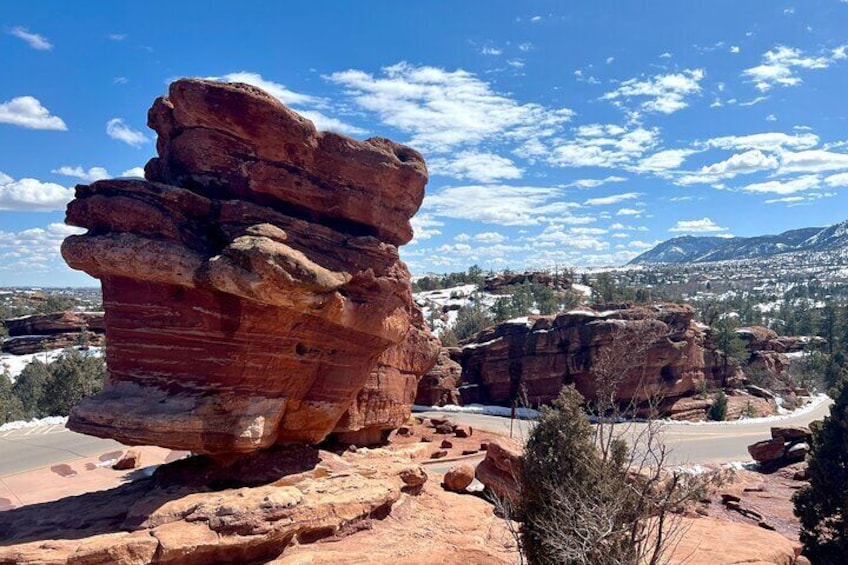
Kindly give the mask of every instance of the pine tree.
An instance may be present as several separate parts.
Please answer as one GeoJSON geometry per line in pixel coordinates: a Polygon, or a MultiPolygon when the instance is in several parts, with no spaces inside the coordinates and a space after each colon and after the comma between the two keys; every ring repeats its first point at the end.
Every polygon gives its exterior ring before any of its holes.
{"type": "Polygon", "coordinates": [[[848,379],[843,378],[838,396],[830,409],[830,415],[814,430],[811,450],[808,458],[809,486],[797,492],[793,498],[795,513],[801,521],[800,539],[804,546],[805,555],[812,561],[824,565],[844,564],[848,551],[848,379]]]}

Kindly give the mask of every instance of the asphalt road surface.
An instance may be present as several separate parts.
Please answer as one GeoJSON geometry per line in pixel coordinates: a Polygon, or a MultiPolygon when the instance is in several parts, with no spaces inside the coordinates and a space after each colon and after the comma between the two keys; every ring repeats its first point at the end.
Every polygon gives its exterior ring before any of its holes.
{"type": "MultiPolygon", "coordinates": [[[[672,450],[669,459],[670,464],[719,463],[751,460],[746,448],[750,444],[769,437],[770,427],[776,425],[806,425],[811,421],[823,418],[828,412],[828,404],[823,404],[811,412],[775,422],[730,423],[695,426],[679,424],[664,424],[661,431],[664,442],[672,450]]],[[[111,454],[126,447],[117,442],[74,433],[58,425],[46,426],[0,432],[0,477],[42,467],[71,461],[79,458],[111,454]]],[[[513,435],[519,439],[527,438],[531,422],[518,420],[512,422],[506,418],[471,414],[435,412],[418,412],[416,416],[450,417],[454,421],[492,432],[509,435],[511,425],[513,435]]],[[[644,424],[630,424],[627,433],[635,434],[644,428],[644,424]]],[[[443,471],[439,465],[427,466],[434,471],[443,471]]]]}
{"type": "Polygon", "coordinates": [[[59,425],[45,425],[36,427],[4,432],[0,432],[0,476],[4,476],[59,463],[66,462],[85,457],[98,456],[126,449],[123,445],[115,441],[101,439],[72,432],[59,425]]]}
{"type": "MultiPolygon", "coordinates": [[[[811,411],[776,421],[755,421],[744,423],[712,423],[704,425],[693,425],[669,423],[663,423],[660,428],[660,434],[664,443],[669,450],[668,463],[675,465],[710,463],[726,463],[736,461],[751,461],[747,446],[757,441],[769,439],[771,426],[792,425],[807,425],[814,420],[819,420],[828,414],[830,401],[821,404],[811,411]]],[[[434,412],[418,412],[414,415],[421,417],[448,417],[457,422],[488,431],[509,435],[510,431],[510,419],[473,414],[434,412]]],[[[514,437],[522,440],[526,438],[532,425],[530,421],[515,420],[512,424],[514,437]]],[[[619,424],[619,429],[631,437],[643,431],[646,425],[639,423],[619,424]]]]}

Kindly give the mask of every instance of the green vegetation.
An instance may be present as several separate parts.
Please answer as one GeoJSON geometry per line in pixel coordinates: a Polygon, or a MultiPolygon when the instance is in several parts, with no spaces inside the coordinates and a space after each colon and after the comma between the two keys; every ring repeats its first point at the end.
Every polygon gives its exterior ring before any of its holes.
{"type": "Polygon", "coordinates": [[[813,428],[813,440],[808,460],[809,486],[797,492],[793,498],[795,513],[801,521],[800,539],[804,546],[804,553],[812,562],[827,565],[843,564],[848,553],[848,384],[848,380],[842,379],[835,402],[830,409],[830,415],[818,426],[813,428]]]}
{"type": "Polygon", "coordinates": [[[727,414],[727,408],[728,402],[727,397],[724,391],[719,391],[708,411],[708,419],[715,421],[725,421],[727,414]]]}
{"type": "Polygon", "coordinates": [[[35,360],[25,367],[13,384],[8,374],[4,373],[0,376],[0,424],[12,421],[55,416],[67,416],[71,408],[83,398],[99,392],[102,388],[105,376],[105,362],[103,358],[85,355],[74,349],[69,349],[57,360],[48,364],[35,360]]]}
{"type": "Polygon", "coordinates": [[[727,386],[727,381],[737,366],[744,366],[748,359],[748,352],[745,343],[737,334],[738,322],[736,318],[727,314],[718,318],[712,326],[713,332],[713,340],[720,356],[722,388],[727,386]]]}
{"type": "Polygon", "coordinates": [[[439,276],[426,276],[419,278],[412,283],[413,292],[418,292],[435,290],[454,287],[467,284],[481,285],[485,278],[483,269],[476,265],[472,265],[466,272],[461,272],[449,273],[439,276]]]}

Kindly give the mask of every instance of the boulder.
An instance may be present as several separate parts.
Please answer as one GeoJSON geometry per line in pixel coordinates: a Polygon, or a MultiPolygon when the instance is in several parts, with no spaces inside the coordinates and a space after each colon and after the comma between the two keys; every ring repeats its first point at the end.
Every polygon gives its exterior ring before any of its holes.
{"type": "Polygon", "coordinates": [[[396,249],[413,236],[409,220],[421,204],[428,175],[422,157],[412,149],[378,137],[361,142],[337,134],[317,131],[313,124],[256,87],[187,78],[171,84],[168,96],[157,99],[148,115],[148,125],[158,133],[157,156],[146,165],[146,180],[113,179],[76,187],[76,197],[68,206],[66,221],[89,232],[65,239],[61,252],[69,265],[101,280],[106,314],[108,381],[103,391],[74,407],[67,426],[73,430],[132,444],[146,444],[213,454],[247,452],[289,442],[319,443],[334,431],[342,434],[360,432],[371,442],[408,418],[418,379],[434,363],[438,348],[412,299],[409,273],[396,249]]]}
{"type": "Polygon", "coordinates": [[[444,476],[443,485],[446,490],[453,492],[464,492],[468,486],[472,483],[475,477],[475,468],[467,462],[453,467],[446,472],[444,476]]]}
{"type": "Polygon", "coordinates": [[[752,458],[759,463],[771,463],[782,459],[784,455],[784,442],[781,438],[760,441],[748,446],[748,451],[752,458]]]}
{"type": "Polygon", "coordinates": [[[810,442],[812,438],[811,430],[805,426],[778,426],[776,427],[771,427],[770,433],[773,439],[780,439],[785,442],[800,441],[810,442]]]}
{"type": "Polygon", "coordinates": [[[523,466],[523,455],[521,447],[516,443],[505,438],[495,438],[488,443],[484,460],[478,465],[475,471],[475,476],[485,487],[490,497],[494,499],[496,503],[508,504],[514,507],[519,503],[521,474],[523,466]]]}
{"type": "Polygon", "coordinates": [[[123,454],[117,462],[112,465],[113,470],[127,470],[139,468],[141,464],[141,452],[137,449],[129,449],[123,454]]]}

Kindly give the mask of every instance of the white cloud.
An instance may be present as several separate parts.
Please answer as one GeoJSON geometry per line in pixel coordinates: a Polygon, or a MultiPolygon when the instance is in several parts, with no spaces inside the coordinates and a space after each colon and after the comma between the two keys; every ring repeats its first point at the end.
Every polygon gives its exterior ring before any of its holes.
{"type": "Polygon", "coordinates": [[[495,244],[502,243],[507,240],[507,237],[497,232],[483,232],[476,234],[473,238],[474,240],[482,243],[495,244]]]}
{"type": "Polygon", "coordinates": [[[670,232],[683,233],[705,233],[724,232],[728,231],[728,228],[719,226],[712,219],[705,217],[697,220],[681,220],[677,221],[675,226],[669,229],[670,232]]]}
{"type": "Polygon", "coordinates": [[[687,97],[701,92],[700,82],[705,75],[704,69],[688,69],[681,72],[655,76],[645,80],[632,79],[622,82],[618,88],[603,95],[601,99],[617,101],[621,99],[642,98],[649,98],[642,102],[639,108],[646,112],[656,112],[668,114],[678,111],[688,106],[687,97]]]}
{"type": "Polygon", "coordinates": [[[777,119],[776,115],[772,113],[766,116],[766,121],[773,122],[777,121],[777,119]]]}
{"type": "Polygon", "coordinates": [[[113,118],[108,121],[106,125],[106,133],[110,138],[121,141],[132,146],[137,147],[150,141],[148,137],[143,133],[133,129],[125,124],[122,118],[113,118]]]}
{"type": "Polygon", "coordinates": [[[538,224],[542,222],[553,222],[581,224],[595,221],[593,217],[573,216],[571,211],[580,205],[559,200],[561,189],[549,187],[519,187],[499,185],[473,185],[469,186],[446,187],[437,193],[426,195],[423,205],[423,211],[436,216],[509,226],[538,224]]]}
{"type": "Polygon", "coordinates": [[[724,136],[710,139],[701,145],[721,149],[756,149],[764,151],[776,151],[783,148],[804,149],[812,148],[820,142],[817,135],[810,133],[794,134],[794,135],[777,132],[764,133],[738,136],[724,136]]]}
{"type": "Polygon", "coordinates": [[[536,23],[542,21],[542,16],[539,16],[537,15],[530,18],[530,20],[531,22],[536,23]]]}
{"type": "Polygon", "coordinates": [[[488,183],[504,179],[520,179],[524,171],[510,159],[491,153],[480,153],[472,151],[458,153],[455,157],[440,157],[432,159],[428,162],[428,168],[431,173],[449,176],[459,179],[488,183]]]}
{"type": "Polygon", "coordinates": [[[781,160],[780,173],[812,173],[848,169],[848,154],[834,152],[822,150],[806,150],[808,151],[792,152],[788,151],[781,153],[781,160]]]}
{"type": "Polygon", "coordinates": [[[144,173],[144,167],[134,167],[124,171],[120,175],[120,177],[133,177],[144,178],[145,174],[144,173]]]}
{"type": "Polygon", "coordinates": [[[552,148],[548,157],[548,162],[553,165],[568,167],[592,166],[601,167],[615,167],[632,163],[657,144],[659,135],[658,130],[639,127],[631,130],[615,125],[591,124],[575,128],[575,139],[562,142],[552,148]]]}
{"type": "MultiPolygon", "coordinates": [[[[848,186],[848,173],[841,173],[837,174],[831,175],[824,179],[824,182],[831,187],[844,187],[848,186]]],[[[848,0],[845,1],[848,2],[848,0]]]]}
{"type": "Polygon", "coordinates": [[[114,41],[122,41],[127,38],[127,34],[117,33],[113,33],[106,36],[111,40],[114,41]]]}
{"type": "Polygon", "coordinates": [[[8,33],[24,41],[32,48],[38,50],[51,50],[54,46],[45,38],[38,34],[30,32],[25,28],[19,26],[14,28],[8,33]]]}
{"type": "Polygon", "coordinates": [[[66,131],[67,127],[64,121],[59,117],[50,115],[49,111],[43,106],[39,100],[31,96],[20,96],[0,104],[0,123],[5,123],[31,129],[53,130],[66,131]]]}
{"type": "Polygon", "coordinates": [[[51,173],[78,178],[87,182],[92,182],[110,177],[108,171],[102,167],[90,167],[87,171],[80,166],[73,167],[69,166],[63,166],[59,168],[52,170],[51,173]]]}
{"type": "Polygon", "coordinates": [[[745,174],[768,170],[776,169],[779,164],[777,158],[772,155],[767,155],[759,150],[751,150],[740,154],[736,154],[723,161],[702,167],[700,171],[702,175],[724,178],[731,178],[739,174],[745,174]]]}
{"type": "Polygon", "coordinates": [[[498,56],[503,53],[502,49],[494,47],[488,46],[482,48],[480,52],[484,55],[493,56],[498,56]]]}
{"type": "Polygon", "coordinates": [[[326,105],[326,101],[321,98],[293,91],[281,84],[265,79],[260,74],[246,71],[241,71],[224,75],[220,77],[207,77],[211,80],[217,80],[231,82],[239,82],[258,87],[270,94],[286,105],[296,107],[297,112],[313,122],[316,128],[320,130],[336,131],[351,135],[364,135],[368,131],[344,122],[336,118],[328,116],[311,107],[322,107],[326,105]]]}
{"type": "Polygon", "coordinates": [[[636,170],[640,172],[661,172],[676,169],[681,166],[687,157],[697,152],[697,150],[689,149],[671,149],[657,152],[641,160],[634,168],[636,170]]]}
{"type": "Polygon", "coordinates": [[[747,78],[754,83],[756,88],[762,92],[768,91],[776,86],[796,86],[803,81],[797,74],[798,69],[808,70],[823,69],[827,68],[839,60],[846,58],[846,45],[822,53],[818,56],[806,56],[800,49],[779,45],[764,53],[761,64],[743,71],[743,76],[747,78]]]}
{"type": "Polygon", "coordinates": [[[331,82],[344,86],[347,93],[359,107],[377,114],[383,123],[410,135],[409,143],[417,148],[433,152],[447,152],[463,145],[475,145],[487,140],[523,142],[533,138],[554,135],[573,115],[573,111],[566,108],[550,109],[534,103],[523,104],[510,97],[495,92],[490,85],[472,73],[462,70],[450,71],[430,66],[416,66],[402,62],[382,69],[382,76],[377,76],[355,69],[334,73],[327,77],[331,82]]]}
{"type": "Polygon", "coordinates": [[[623,182],[627,180],[626,178],[618,176],[609,176],[602,179],[579,179],[564,185],[569,187],[573,186],[581,188],[594,188],[609,183],[614,183],[623,182]]]}
{"type": "Polygon", "coordinates": [[[435,219],[430,214],[420,213],[411,218],[411,223],[414,234],[414,238],[410,245],[429,239],[442,233],[440,229],[445,223],[435,219]]]}
{"type": "Polygon", "coordinates": [[[65,206],[74,197],[74,191],[54,183],[43,182],[32,178],[24,178],[16,181],[10,176],[0,173],[0,211],[55,211],[64,210],[65,206]]]}
{"type": "Polygon", "coordinates": [[[610,64],[615,61],[615,58],[611,56],[606,58],[606,64],[610,64]]]}
{"type": "Polygon", "coordinates": [[[733,45],[731,45],[729,50],[731,54],[736,54],[740,53],[741,50],[739,46],[733,45]]]}
{"type": "Polygon", "coordinates": [[[640,209],[626,208],[621,208],[616,212],[616,216],[627,216],[640,217],[645,211],[640,209]]]}
{"type": "MultiPolygon", "coordinates": [[[[50,172],[76,178],[86,182],[93,182],[114,177],[104,167],[92,167],[87,170],[80,166],[63,166],[50,172]]],[[[143,167],[134,167],[122,172],[118,177],[133,177],[144,178],[144,171],[143,167]]]]}
{"type": "Polygon", "coordinates": [[[767,193],[783,195],[787,195],[805,191],[815,189],[820,187],[820,180],[818,176],[814,175],[807,175],[785,181],[777,180],[751,184],[740,188],[743,191],[753,193],[767,193]]]}
{"type": "Polygon", "coordinates": [[[665,52],[661,54],[660,53],[659,58],[665,58],[667,59],[672,57],[672,54],[669,52],[665,52]]]}
{"type": "Polygon", "coordinates": [[[0,231],[0,272],[5,271],[11,274],[23,272],[29,273],[68,270],[61,258],[59,251],[61,243],[67,236],[86,232],[85,230],[60,223],[51,223],[44,227],[31,228],[16,232],[6,232],[0,231]]]}
{"type": "Polygon", "coordinates": [[[589,199],[583,204],[587,206],[593,206],[617,204],[627,200],[637,199],[641,194],[632,192],[630,193],[625,193],[589,199]]]}

